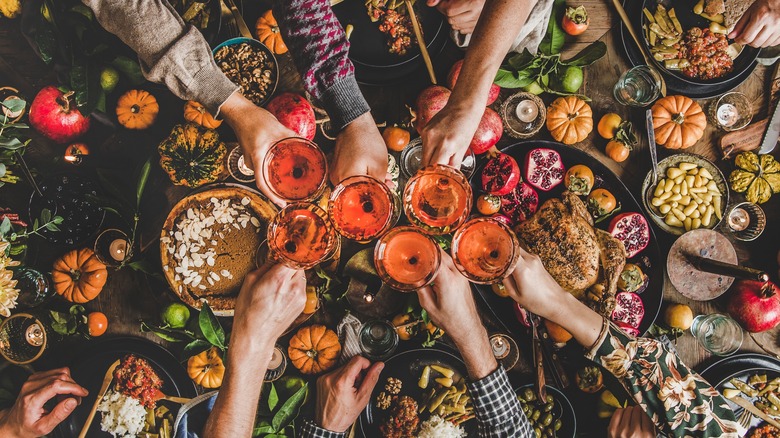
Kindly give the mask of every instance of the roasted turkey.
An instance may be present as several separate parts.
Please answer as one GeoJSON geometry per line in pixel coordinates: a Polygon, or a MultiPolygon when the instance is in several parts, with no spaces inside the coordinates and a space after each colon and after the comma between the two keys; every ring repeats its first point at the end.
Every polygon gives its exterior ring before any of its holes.
{"type": "Polygon", "coordinates": [[[626,253],[623,243],[601,229],[594,228],[592,218],[585,205],[577,195],[567,191],[563,193],[561,199],[554,198],[545,202],[531,218],[517,226],[515,230],[519,238],[530,252],[539,255],[545,268],[562,287],[587,304],[602,315],[609,316],[614,308],[618,281],[626,261],[626,253]]]}

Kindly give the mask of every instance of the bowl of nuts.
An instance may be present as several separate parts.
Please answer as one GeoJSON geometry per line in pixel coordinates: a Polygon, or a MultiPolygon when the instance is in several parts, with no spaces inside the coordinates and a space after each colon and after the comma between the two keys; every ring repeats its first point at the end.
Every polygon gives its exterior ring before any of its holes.
{"type": "Polygon", "coordinates": [[[277,60],[269,48],[259,41],[250,38],[238,37],[225,41],[214,48],[213,55],[215,62],[230,80],[241,88],[242,95],[257,105],[262,106],[266,104],[275,91],[279,77],[277,60]]]}

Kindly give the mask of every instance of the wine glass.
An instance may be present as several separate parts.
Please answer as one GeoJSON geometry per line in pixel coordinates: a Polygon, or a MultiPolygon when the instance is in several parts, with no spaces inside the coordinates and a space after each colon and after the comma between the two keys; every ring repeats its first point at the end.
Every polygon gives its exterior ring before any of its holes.
{"type": "Polygon", "coordinates": [[[336,230],[344,237],[363,243],[369,242],[387,232],[398,220],[400,213],[400,199],[382,182],[367,176],[352,176],[339,183],[333,190],[330,197],[328,208],[329,217],[336,230]]]}
{"type": "Polygon", "coordinates": [[[409,180],[405,188],[403,197],[405,214],[413,225],[432,235],[440,235],[453,232],[464,223],[471,209],[472,201],[472,191],[467,179],[460,171],[451,167],[437,164],[423,168],[409,180]]]}
{"type": "Polygon", "coordinates": [[[283,208],[272,221],[268,228],[267,240],[270,254],[275,258],[287,266],[294,269],[310,269],[334,256],[340,248],[340,241],[339,236],[329,221],[326,212],[316,205],[307,203],[292,203],[283,208]]]}
{"type": "Polygon", "coordinates": [[[406,226],[393,229],[378,240],[374,252],[374,263],[378,274],[383,282],[400,291],[411,291],[431,284],[437,274],[441,261],[440,249],[434,240],[413,227],[406,226]]]}
{"type": "Polygon", "coordinates": [[[507,225],[496,219],[484,217],[469,220],[454,234],[451,249],[452,257],[457,269],[472,282],[486,284],[499,282],[512,272],[519,258],[519,253],[517,249],[519,244],[517,237],[507,225]]]}
{"type": "Polygon", "coordinates": [[[272,145],[264,160],[262,177],[272,193],[286,202],[307,202],[318,198],[323,192],[326,186],[327,172],[327,161],[325,155],[316,144],[304,138],[290,137],[279,141],[272,145]]]}

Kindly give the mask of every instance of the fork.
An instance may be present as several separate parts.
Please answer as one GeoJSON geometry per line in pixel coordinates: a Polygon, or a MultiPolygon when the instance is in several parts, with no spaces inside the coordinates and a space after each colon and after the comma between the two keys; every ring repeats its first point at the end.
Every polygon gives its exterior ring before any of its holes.
{"type": "Polygon", "coordinates": [[[221,10],[221,14],[223,22],[227,27],[227,33],[229,38],[233,38],[239,36],[238,25],[237,27],[236,21],[230,9],[225,3],[224,1],[220,0],[221,10]]]}
{"type": "Polygon", "coordinates": [[[746,409],[743,409],[743,410],[738,419],[737,420],[738,424],[744,429],[748,429],[753,420],[754,417],[752,413],[746,409]]]}

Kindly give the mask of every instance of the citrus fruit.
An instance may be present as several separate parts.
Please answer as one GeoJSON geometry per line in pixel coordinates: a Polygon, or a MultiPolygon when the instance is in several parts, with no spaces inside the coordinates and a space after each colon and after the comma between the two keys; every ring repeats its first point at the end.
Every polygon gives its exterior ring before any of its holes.
{"type": "Polygon", "coordinates": [[[545,325],[549,336],[555,343],[566,343],[572,338],[572,334],[559,325],[553,322],[548,320],[544,320],[545,325]]]}
{"type": "Polygon", "coordinates": [[[612,139],[615,135],[619,127],[622,122],[622,118],[618,114],[612,113],[607,113],[600,119],[597,128],[599,135],[606,139],[612,139]]]}
{"type": "Polygon", "coordinates": [[[175,329],[184,328],[186,325],[190,317],[190,310],[186,305],[179,303],[172,303],[165,308],[161,314],[161,319],[164,324],[171,328],[175,329]]]}
{"type": "Polygon", "coordinates": [[[560,86],[562,91],[569,93],[574,93],[578,91],[582,85],[583,81],[583,72],[581,68],[577,66],[568,66],[560,72],[556,78],[560,86]]]}
{"type": "Polygon", "coordinates": [[[97,337],[102,335],[106,332],[108,324],[107,318],[105,314],[101,312],[90,312],[87,317],[88,332],[90,336],[97,337]]]}
{"type": "Polygon", "coordinates": [[[306,301],[305,306],[303,312],[305,314],[310,314],[315,313],[319,306],[319,296],[318,298],[316,287],[312,286],[306,286],[306,301]]]}
{"type": "Polygon", "coordinates": [[[401,340],[409,340],[416,333],[417,329],[416,324],[412,325],[412,315],[407,313],[405,314],[400,314],[395,316],[392,321],[392,325],[396,327],[396,331],[398,335],[401,340]]]}
{"type": "Polygon", "coordinates": [[[522,87],[522,90],[531,93],[535,95],[538,95],[544,92],[544,90],[541,86],[538,81],[533,81],[535,82],[531,82],[528,86],[522,87]]]}
{"type": "Polygon", "coordinates": [[[669,327],[684,330],[690,329],[693,319],[693,313],[690,307],[684,304],[672,304],[667,307],[664,314],[664,321],[669,327]]]}
{"type": "Polygon", "coordinates": [[[107,66],[102,71],[100,75],[100,83],[101,87],[105,93],[111,93],[119,82],[119,72],[115,69],[113,67],[107,66]]]}
{"type": "Polygon", "coordinates": [[[405,129],[395,126],[391,126],[384,129],[382,135],[388,149],[392,151],[399,152],[403,150],[410,141],[410,133],[405,129]]]}
{"type": "Polygon", "coordinates": [[[476,206],[479,213],[487,216],[492,215],[498,212],[501,206],[501,201],[499,197],[494,195],[488,194],[484,194],[479,196],[477,200],[476,206]]]}

